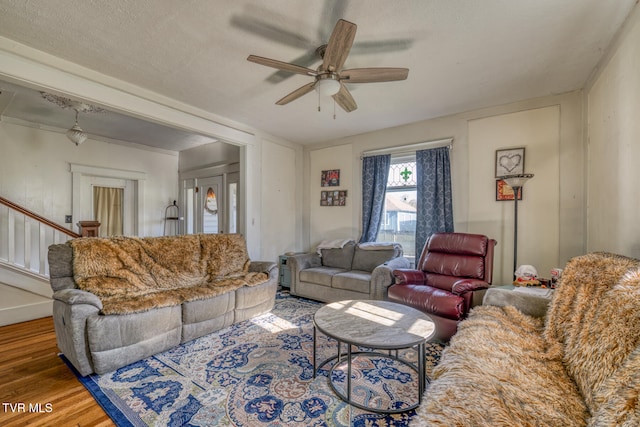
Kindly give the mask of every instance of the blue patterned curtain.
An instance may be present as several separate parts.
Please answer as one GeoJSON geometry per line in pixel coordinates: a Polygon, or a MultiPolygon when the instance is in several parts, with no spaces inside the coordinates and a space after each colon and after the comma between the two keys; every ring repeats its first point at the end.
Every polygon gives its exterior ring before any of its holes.
{"type": "Polygon", "coordinates": [[[415,241],[416,247],[416,261],[420,255],[430,235],[436,232],[454,232],[451,183],[449,147],[438,148],[416,151],[417,193],[417,220],[415,241]]]}
{"type": "Polygon", "coordinates": [[[380,155],[376,156],[363,157],[362,178],[363,209],[362,220],[362,235],[359,242],[373,242],[376,240],[382,218],[388,177],[391,159],[391,155],[380,155]]]}

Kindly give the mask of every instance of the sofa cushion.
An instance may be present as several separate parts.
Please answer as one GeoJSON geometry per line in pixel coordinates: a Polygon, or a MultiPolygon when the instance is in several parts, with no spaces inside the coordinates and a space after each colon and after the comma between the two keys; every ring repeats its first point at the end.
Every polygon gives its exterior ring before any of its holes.
{"type": "Polygon", "coordinates": [[[346,270],[350,270],[351,268],[356,244],[354,241],[350,241],[341,248],[321,249],[322,266],[336,268],[346,270]]]}
{"type": "Polygon", "coordinates": [[[371,249],[364,249],[367,244],[358,244],[355,249],[352,266],[350,267],[354,270],[358,270],[371,272],[373,269],[389,260],[402,255],[402,249],[400,245],[394,244],[384,244],[384,246],[369,246],[371,249]]]}
{"type": "Polygon", "coordinates": [[[558,342],[564,347],[564,360],[568,372],[574,379],[592,412],[598,411],[600,404],[605,403],[610,398],[605,394],[597,398],[600,387],[623,365],[630,354],[640,343],[640,314],[638,310],[640,303],[640,261],[612,254],[594,253],[572,259],[566,266],[548,312],[548,324],[545,334],[550,339],[558,342]]]}
{"type": "Polygon", "coordinates": [[[213,297],[226,292],[231,292],[243,286],[256,286],[269,280],[268,274],[261,272],[248,272],[250,264],[244,239],[240,234],[194,235],[140,238],[132,237],[117,237],[102,239],[93,238],[72,240],[74,270],[75,280],[79,288],[97,295],[103,303],[102,314],[122,314],[140,312],[213,297]]]}
{"type": "Polygon", "coordinates": [[[369,294],[370,292],[370,288],[371,272],[365,271],[351,270],[343,273],[339,273],[333,276],[331,284],[332,288],[347,290],[369,294]]]}
{"type": "Polygon", "coordinates": [[[560,345],[550,346],[542,336],[543,320],[527,316],[512,307],[481,306],[472,310],[468,319],[460,323],[458,333],[452,337],[434,371],[431,383],[412,423],[439,427],[462,426],[492,427],[501,426],[585,426],[589,413],[574,383],[565,372],[560,345]]]}
{"type": "Polygon", "coordinates": [[[245,238],[239,234],[199,234],[202,253],[201,256],[203,261],[206,265],[206,273],[208,276],[208,281],[213,281],[217,279],[241,276],[245,274],[248,270],[250,263],[245,238]]]}
{"type": "Polygon", "coordinates": [[[461,320],[464,315],[464,298],[458,295],[453,295],[450,293],[437,288],[422,285],[406,284],[391,286],[388,291],[388,295],[390,300],[408,305],[426,313],[431,313],[446,318],[454,320],[461,320]]]}
{"type": "Polygon", "coordinates": [[[93,293],[101,298],[118,296],[126,298],[141,296],[154,292],[201,284],[205,279],[205,273],[200,262],[200,242],[197,234],[187,236],[139,238],[135,237],[81,238],[70,241],[73,251],[74,280],[80,289],[93,293]]]}
{"type": "Polygon", "coordinates": [[[459,278],[465,277],[483,279],[485,274],[484,269],[484,257],[480,256],[465,255],[441,253],[437,252],[428,252],[424,258],[422,266],[422,271],[449,276],[455,276],[459,278]]]}
{"type": "Polygon", "coordinates": [[[95,372],[101,374],[111,371],[117,368],[166,350],[179,344],[181,337],[181,306],[172,306],[130,315],[110,316],[92,316],[87,319],[87,335],[95,372]]]}
{"type": "Polygon", "coordinates": [[[342,273],[348,270],[340,268],[320,267],[314,267],[316,268],[311,268],[300,271],[299,275],[300,281],[313,283],[325,286],[330,287],[332,282],[332,278],[335,274],[342,273]]]}

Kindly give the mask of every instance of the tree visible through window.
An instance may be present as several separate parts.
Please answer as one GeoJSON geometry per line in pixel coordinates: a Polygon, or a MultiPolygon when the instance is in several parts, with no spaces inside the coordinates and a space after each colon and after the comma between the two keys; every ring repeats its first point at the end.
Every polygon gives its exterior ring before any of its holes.
{"type": "Polygon", "coordinates": [[[404,256],[414,263],[415,259],[415,241],[417,192],[416,169],[415,156],[405,156],[392,157],[387,185],[383,217],[377,239],[378,242],[396,242],[402,244],[404,251],[404,256]]]}

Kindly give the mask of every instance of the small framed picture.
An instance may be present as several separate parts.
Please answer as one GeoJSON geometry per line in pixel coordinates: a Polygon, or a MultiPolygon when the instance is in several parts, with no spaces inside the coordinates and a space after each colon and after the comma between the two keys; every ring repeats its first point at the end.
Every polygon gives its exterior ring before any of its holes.
{"type": "Polygon", "coordinates": [[[502,176],[520,174],[524,174],[525,148],[523,147],[519,147],[517,148],[513,148],[496,150],[495,167],[495,177],[497,178],[502,176]]]}
{"type": "Polygon", "coordinates": [[[340,185],[340,172],[339,168],[334,170],[325,170],[321,172],[321,187],[332,187],[340,185]]]}
{"type": "Polygon", "coordinates": [[[347,190],[335,190],[333,191],[321,191],[320,206],[346,206],[347,190]]]}
{"type": "MultiPolygon", "coordinates": [[[[496,182],[496,201],[507,201],[514,200],[514,192],[512,188],[503,180],[498,179],[496,182]]],[[[518,201],[522,200],[522,187],[520,187],[518,191],[518,201]]]]}

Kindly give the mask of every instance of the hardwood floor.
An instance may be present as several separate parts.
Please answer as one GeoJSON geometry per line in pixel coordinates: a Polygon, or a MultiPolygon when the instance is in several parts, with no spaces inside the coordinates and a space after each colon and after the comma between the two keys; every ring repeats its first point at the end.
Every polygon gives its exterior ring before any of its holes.
{"type": "Polygon", "coordinates": [[[52,317],[0,327],[0,415],[0,425],[4,427],[29,425],[42,426],[114,426],[112,421],[58,355],[52,317]]]}

